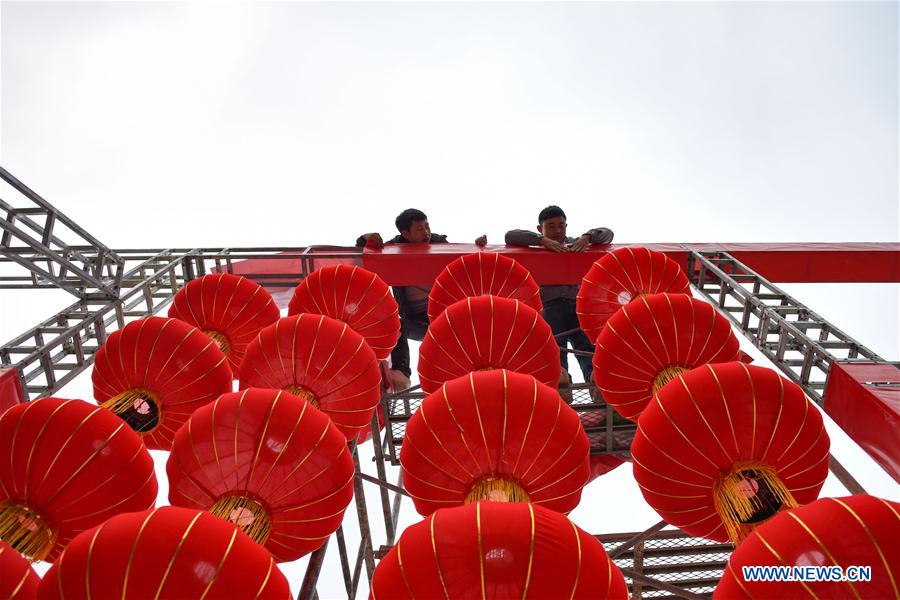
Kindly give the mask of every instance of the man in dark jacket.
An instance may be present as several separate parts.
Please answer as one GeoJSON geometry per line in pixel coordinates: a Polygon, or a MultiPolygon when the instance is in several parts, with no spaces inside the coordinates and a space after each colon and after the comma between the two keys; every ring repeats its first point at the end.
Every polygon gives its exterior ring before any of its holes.
{"type": "MultiPolygon", "coordinates": [[[[391,354],[391,387],[395,392],[409,387],[411,374],[410,361],[409,339],[420,341],[424,339],[429,324],[427,311],[430,286],[396,286],[391,289],[398,305],[401,322],[401,334],[391,354]]],[[[427,217],[424,212],[410,208],[400,213],[394,221],[400,234],[387,241],[388,244],[404,243],[447,243],[447,236],[431,232],[427,217]]],[[[383,247],[385,243],[378,232],[362,234],[356,241],[356,245],[377,248],[383,247]]],[[[486,235],[475,239],[476,244],[482,246],[486,244],[486,235]]]]}
{"type": "MultiPolygon", "coordinates": [[[[506,233],[505,240],[507,245],[528,246],[540,246],[555,252],[580,252],[586,250],[591,244],[610,244],[613,239],[613,232],[606,228],[596,228],[589,230],[577,238],[571,238],[566,235],[567,227],[566,216],[563,210],[557,206],[548,206],[539,213],[537,231],[521,230],[511,230],[506,233]]],[[[559,286],[541,286],[540,290],[543,307],[543,316],[550,326],[561,349],[560,356],[561,365],[568,376],[568,354],[562,350],[570,344],[574,350],[593,352],[594,348],[593,343],[580,328],[576,312],[576,301],[579,285],[561,285],[559,286]]],[[[592,379],[592,360],[590,356],[576,356],[586,383],[592,379]]]]}

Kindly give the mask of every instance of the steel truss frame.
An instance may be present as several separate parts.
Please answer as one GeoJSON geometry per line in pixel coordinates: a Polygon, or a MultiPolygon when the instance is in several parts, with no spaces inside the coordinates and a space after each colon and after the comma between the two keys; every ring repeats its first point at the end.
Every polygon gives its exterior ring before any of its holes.
{"type": "Polygon", "coordinates": [[[0,198],[0,210],[6,214],[0,217],[0,253],[4,258],[2,262],[15,262],[32,272],[30,276],[0,276],[0,288],[23,288],[50,287],[63,289],[80,298],[87,289],[93,288],[106,297],[116,297],[118,290],[118,282],[123,272],[123,262],[121,258],[0,166],[0,177],[13,188],[15,197],[12,203],[0,198]]]}
{"type": "MultiPolygon", "coordinates": [[[[30,270],[30,276],[0,276],[0,289],[61,288],[76,296],[76,302],[0,347],[0,366],[16,368],[25,401],[54,394],[92,364],[94,356],[109,334],[133,319],[159,313],[186,282],[210,272],[233,272],[235,263],[252,258],[299,261],[299,267],[287,265],[283,273],[248,276],[263,285],[291,288],[315,269],[315,259],[360,257],[359,250],[335,247],[332,255],[320,247],[110,250],[0,167],[0,176],[28,202],[17,207],[0,199],[0,230],[0,263],[15,263],[30,270]]],[[[831,364],[836,360],[885,361],[725,252],[689,252],[687,273],[695,289],[731,320],[780,369],[820,404],[831,364]]],[[[375,473],[365,466],[354,443],[351,448],[356,467],[354,498],[360,533],[358,546],[351,550],[342,525],[334,535],[348,599],[356,597],[364,568],[370,581],[376,564],[396,542],[401,501],[406,494],[399,475],[395,483],[388,482],[388,467],[398,466],[405,424],[425,395],[413,388],[381,398],[386,421],[384,438],[375,417],[371,426],[375,473]],[[384,539],[374,540],[364,484],[377,485],[384,524],[384,539]]],[[[731,546],[690,537],[678,531],[666,530],[662,521],[641,532],[596,535],[625,574],[633,598],[667,597],[702,598],[711,593],[724,568],[731,546]]],[[[594,454],[614,454],[627,458],[636,426],[613,411],[591,385],[577,384],[562,388],[561,393],[581,417],[594,454]]],[[[318,598],[316,587],[331,540],[310,556],[299,598],[318,598]]],[[[832,471],[853,494],[863,490],[832,457],[832,471]]]]}
{"type": "Polygon", "coordinates": [[[799,385],[821,406],[830,368],[835,361],[859,361],[887,363],[884,359],[727,253],[691,251],[688,258],[687,273],[692,285],[723,314],[729,318],[746,337],[790,379],[799,385]]]}

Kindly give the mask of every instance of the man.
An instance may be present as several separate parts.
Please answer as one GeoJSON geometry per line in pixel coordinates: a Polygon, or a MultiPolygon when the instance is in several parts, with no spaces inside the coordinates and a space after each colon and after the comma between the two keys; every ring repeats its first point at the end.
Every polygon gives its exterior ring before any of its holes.
{"type": "MultiPolygon", "coordinates": [[[[540,246],[555,252],[580,252],[586,250],[591,244],[608,244],[612,242],[614,233],[608,228],[599,228],[591,229],[577,238],[566,236],[567,228],[566,215],[560,207],[552,205],[545,208],[539,213],[537,231],[519,230],[508,231],[505,236],[505,244],[521,246],[540,246]]],[[[543,307],[543,316],[550,326],[561,350],[560,361],[565,374],[561,374],[560,383],[566,383],[565,379],[569,380],[567,352],[562,351],[570,344],[574,350],[593,352],[594,348],[593,343],[580,328],[576,312],[576,301],[579,285],[561,285],[559,286],[541,286],[540,290],[543,307]]],[[[592,360],[590,356],[576,356],[586,383],[592,381],[592,360]]]]}
{"type": "MultiPolygon", "coordinates": [[[[410,353],[408,339],[419,341],[423,340],[429,324],[427,311],[430,287],[424,286],[392,287],[394,296],[397,302],[401,321],[401,334],[391,354],[390,382],[392,390],[397,391],[410,387],[410,353]]],[[[427,217],[424,212],[411,208],[403,211],[396,218],[394,222],[400,234],[387,241],[388,244],[404,243],[447,243],[447,236],[431,232],[427,217]]],[[[357,239],[356,246],[360,247],[381,248],[385,243],[378,232],[364,234],[357,239]]],[[[474,241],[476,245],[483,246],[488,242],[486,236],[482,235],[474,241]]]]}

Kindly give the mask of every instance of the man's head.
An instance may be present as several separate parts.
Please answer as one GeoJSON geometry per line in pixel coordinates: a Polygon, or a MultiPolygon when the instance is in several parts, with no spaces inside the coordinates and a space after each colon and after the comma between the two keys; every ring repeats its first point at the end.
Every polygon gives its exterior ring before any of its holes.
{"type": "Polygon", "coordinates": [[[563,210],[559,206],[552,205],[543,209],[539,214],[537,231],[548,238],[558,242],[564,242],[566,237],[566,216],[563,210]]]}
{"type": "Polygon", "coordinates": [[[398,215],[395,221],[395,224],[402,237],[409,242],[429,242],[431,237],[431,232],[426,215],[422,211],[410,208],[405,210],[398,215]]]}

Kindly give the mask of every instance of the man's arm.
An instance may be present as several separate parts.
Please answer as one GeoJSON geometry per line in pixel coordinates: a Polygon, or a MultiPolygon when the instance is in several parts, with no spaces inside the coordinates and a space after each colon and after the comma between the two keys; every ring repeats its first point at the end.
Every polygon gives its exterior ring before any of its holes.
{"type": "Polygon", "coordinates": [[[579,252],[586,250],[591,244],[610,244],[613,238],[613,232],[607,228],[594,228],[583,234],[568,246],[572,251],[579,252]]]}
{"type": "Polygon", "coordinates": [[[361,247],[366,246],[370,242],[374,247],[379,248],[384,245],[383,241],[379,233],[375,232],[364,234],[358,237],[356,241],[356,246],[361,247]]]}
{"type": "Polygon", "coordinates": [[[505,236],[505,242],[507,245],[526,246],[539,246],[555,252],[568,252],[569,248],[564,244],[557,242],[538,233],[526,230],[509,230],[505,236]]]}
{"type": "Polygon", "coordinates": [[[519,229],[515,229],[506,232],[505,237],[505,242],[508,245],[523,246],[540,246],[543,236],[537,232],[519,229]]]}
{"type": "Polygon", "coordinates": [[[601,227],[599,228],[595,228],[590,230],[583,235],[589,235],[591,244],[608,244],[612,242],[614,235],[613,231],[607,228],[601,227]]]}

